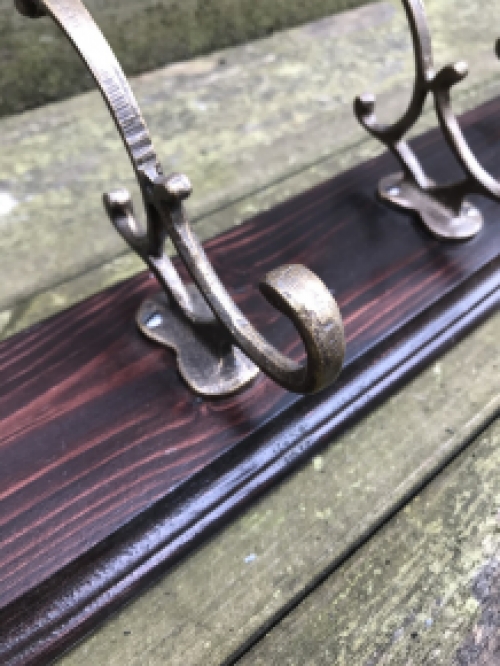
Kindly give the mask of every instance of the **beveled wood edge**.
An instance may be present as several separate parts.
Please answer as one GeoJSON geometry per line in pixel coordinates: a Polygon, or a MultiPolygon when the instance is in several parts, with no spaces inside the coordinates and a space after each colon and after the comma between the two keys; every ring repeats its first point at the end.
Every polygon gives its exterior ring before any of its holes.
{"type": "MultiPolygon", "coordinates": [[[[6,666],[48,664],[151,584],[186,553],[211,535],[252,501],[293,470],[319,448],[381,401],[489,315],[500,304],[500,257],[469,279],[466,283],[440,299],[433,307],[405,325],[389,339],[349,365],[339,385],[321,394],[304,399],[264,426],[253,437],[241,442],[201,472],[47,581],[0,611],[0,642],[6,666]]],[[[369,538],[402,505],[400,500],[338,557],[335,566],[369,538]]],[[[436,466],[408,492],[408,499],[447,464],[458,450],[435,462],[436,466]]]]}

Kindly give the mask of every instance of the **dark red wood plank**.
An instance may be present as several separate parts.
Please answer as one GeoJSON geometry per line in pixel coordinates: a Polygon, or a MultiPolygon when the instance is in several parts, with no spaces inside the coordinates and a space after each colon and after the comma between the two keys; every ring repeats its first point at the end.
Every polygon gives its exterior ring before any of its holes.
{"type": "MultiPolygon", "coordinates": [[[[0,345],[0,662],[12,664],[44,664],[149,581],[196,542],[367,408],[497,305],[500,282],[499,206],[483,199],[477,201],[486,219],[485,230],[472,242],[450,245],[434,240],[408,218],[377,203],[374,193],[379,178],[396,168],[391,156],[383,156],[348,172],[256,218],[207,244],[208,253],[237,302],[264,334],[280,348],[299,359],[303,352],[291,326],[264,302],[256,289],[260,275],[282,263],[302,262],[318,273],[336,295],[346,322],[348,349],[346,368],[338,385],[318,396],[303,398],[288,394],[262,376],[250,389],[232,398],[212,401],[194,397],[179,379],[173,355],[146,342],[135,329],[134,314],[142,298],[156,290],[155,282],[145,274],[107,291],[0,345]]],[[[473,148],[490,172],[500,172],[500,160],[495,150],[500,100],[495,100],[463,118],[473,148]]],[[[436,131],[415,142],[435,178],[445,181],[457,172],[436,131]]]]}

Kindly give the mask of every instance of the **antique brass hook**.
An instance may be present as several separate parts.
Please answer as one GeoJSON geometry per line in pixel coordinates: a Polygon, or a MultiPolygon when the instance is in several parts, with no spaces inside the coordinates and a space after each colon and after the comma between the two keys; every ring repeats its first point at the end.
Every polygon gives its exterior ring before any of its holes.
{"type": "Polygon", "coordinates": [[[345,351],[344,329],[338,306],[326,286],[305,267],[298,265],[283,266],[267,275],[259,288],[268,301],[291,319],[302,339],[306,350],[307,363],[300,364],[284,356],[261,336],[237,307],[217,276],[190,225],[182,202],[191,195],[191,184],[186,176],[178,174],[165,176],[156,154],[145,122],[125,76],[107,42],[80,0],[15,0],[16,7],[24,15],[33,18],[49,15],[55,20],[70,40],[91,72],[109,108],[130,157],[141,189],[147,217],[146,230],[142,231],[135,217],[129,193],[123,189],[104,195],[104,203],[109,216],[116,229],[153,272],[165,291],[161,295],[147,300],[140,308],[137,319],[141,330],[150,338],[177,351],[179,371],[186,381],[197,393],[210,396],[226,395],[237,391],[254,379],[259,368],[286,389],[299,393],[316,392],[331,384],[337,377],[342,367],[345,351]],[[165,239],[171,239],[195,284],[185,286],[165,250],[165,239]]]}
{"type": "Polygon", "coordinates": [[[466,197],[477,193],[500,202],[500,184],[485,171],[473,154],[462,132],[452,109],[450,89],[468,75],[468,65],[462,62],[446,66],[436,73],[434,68],[431,38],[424,6],[422,0],[402,0],[411,30],[415,58],[416,74],[413,95],[407,110],[397,122],[390,126],[380,125],[375,114],[376,98],[371,94],[365,94],[355,100],[354,107],[356,116],[365,129],[389,148],[401,164],[402,172],[384,178],[379,185],[379,197],[390,204],[416,213],[431,233],[442,239],[462,240],[474,237],[482,229],[483,221],[481,213],[466,197]],[[443,135],[465,174],[465,179],[455,183],[438,185],[426,175],[417,157],[404,138],[420,117],[428,94],[433,95],[436,112],[443,135]]]}

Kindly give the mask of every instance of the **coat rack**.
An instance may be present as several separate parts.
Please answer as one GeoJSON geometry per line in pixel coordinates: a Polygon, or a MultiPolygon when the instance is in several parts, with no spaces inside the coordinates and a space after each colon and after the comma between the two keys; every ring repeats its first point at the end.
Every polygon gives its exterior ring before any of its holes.
{"type": "Polygon", "coordinates": [[[0,344],[0,664],[7,666],[46,666],[118,609],[244,507],[300,465],[445,350],[500,305],[500,253],[498,237],[500,187],[489,174],[500,168],[499,150],[492,139],[498,135],[500,97],[459,119],[470,140],[468,145],[451,110],[450,90],[467,72],[461,63],[434,73],[429,33],[422,4],[416,0],[403,0],[413,35],[417,73],[412,101],[403,117],[389,128],[377,124],[374,96],[364,94],[354,105],[361,124],[392,152],[361,165],[261,214],[201,246],[189,224],[184,204],[192,189],[187,176],[164,174],[131,89],[109,46],[80,0],[15,0],[16,8],[26,17],[52,17],[68,37],[95,78],[129,154],[142,192],[147,221],[144,227],[137,221],[128,191],[118,190],[105,194],[104,205],[114,227],[157,277],[155,283],[147,270],[0,344]],[[418,120],[428,95],[433,95],[441,128],[408,145],[403,138],[418,120]],[[378,177],[391,171],[395,154],[403,172],[383,179],[378,202],[372,190],[378,177]],[[464,180],[446,185],[455,157],[465,171],[464,180]],[[267,273],[260,290],[275,309],[264,308],[261,295],[246,286],[257,281],[267,273]],[[422,169],[416,155],[433,164],[434,184],[422,169]],[[172,239],[179,256],[170,260],[164,248],[166,238],[172,239]],[[216,275],[232,275],[236,284],[226,289],[216,275]],[[424,225],[399,214],[409,209],[424,225]],[[455,155],[442,150],[442,133],[455,155]],[[473,206],[468,197],[484,194],[473,206]],[[180,279],[187,272],[194,284],[180,279]],[[310,270],[301,265],[304,255],[310,270]]]}

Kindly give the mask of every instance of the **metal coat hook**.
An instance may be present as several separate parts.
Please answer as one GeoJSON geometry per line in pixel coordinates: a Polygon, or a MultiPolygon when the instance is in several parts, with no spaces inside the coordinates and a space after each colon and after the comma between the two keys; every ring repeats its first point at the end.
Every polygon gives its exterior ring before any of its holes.
{"type": "MultiPolygon", "coordinates": [[[[463,134],[452,109],[450,89],[468,75],[467,63],[459,62],[445,67],[437,72],[434,68],[431,38],[424,6],[422,0],[402,0],[411,29],[415,57],[416,73],[413,95],[407,110],[397,122],[390,126],[381,125],[376,118],[376,97],[371,94],[362,95],[355,100],[354,107],[357,118],[365,129],[389,148],[401,164],[402,172],[384,178],[379,185],[379,195],[381,199],[399,208],[410,210],[417,214],[430,232],[439,238],[459,240],[472,238],[482,229],[483,221],[480,211],[467,200],[468,195],[480,194],[500,202],[500,184],[484,170],[473,154],[463,134]],[[465,174],[464,179],[452,184],[438,185],[426,175],[417,157],[403,137],[418,121],[428,94],[432,94],[439,123],[445,138],[465,174]]],[[[497,56],[500,51],[497,43],[497,56]]]]}
{"type": "Polygon", "coordinates": [[[164,290],[162,294],[145,302],[138,312],[138,325],[148,337],[177,351],[180,372],[188,384],[199,394],[217,396],[233,393],[252,381],[260,369],[283,387],[297,393],[316,392],[331,384],[337,377],[342,367],[345,351],[344,329],[337,304],[325,285],[303,265],[282,266],[266,276],[259,288],[268,301],[292,320],[303,341],[307,355],[306,364],[300,364],[286,357],[264,339],[239,310],[215,273],[199,241],[190,226],[183,203],[191,193],[191,184],[186,176],[178,174],[165,176],[156,154],[145,122],[125,76],[107,42],[80,0],[14,0],[17,10],[30,18],[50,15],[66,34],[91,72],[109,108],[131,159],[141,190],[147,215],[146,231],[137,223],[129,193],[123,189],[105,195],[104,202],[109,216],[116,229],[153,272],[164,290]],[[165,251],[166,237],[171,239],[195,284],[185,285],[165,251]]]}

